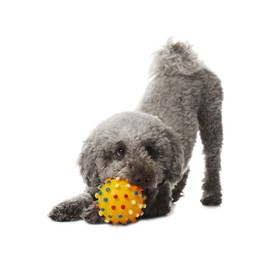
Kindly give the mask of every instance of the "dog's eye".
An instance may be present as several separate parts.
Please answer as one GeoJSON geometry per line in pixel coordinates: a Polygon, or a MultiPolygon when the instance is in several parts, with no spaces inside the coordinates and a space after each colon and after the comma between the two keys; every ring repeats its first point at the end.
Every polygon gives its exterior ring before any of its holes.
{"type": "Polygon", "coordinates": [[[146,146],[145,149],[148,154],[151,158],[155,160],[157,158],[158,154],[159,153],[150,146],[146,146]]]}
{"type": "Polygon", "coordinates": [[[122,159],[125,155],[125,149],[123,148],[119,148],[116,150],[116,154],[119,159],[122,159]]]}

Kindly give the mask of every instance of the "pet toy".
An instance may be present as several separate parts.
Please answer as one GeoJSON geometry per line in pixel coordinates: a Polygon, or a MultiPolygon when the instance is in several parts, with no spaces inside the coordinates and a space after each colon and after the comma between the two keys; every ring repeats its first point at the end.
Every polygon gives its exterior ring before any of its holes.
{"type": "Polygon", "coordinates": [[[128,180],[122,179],[118,177],[114,179],[107,178],[102,185],[101,183],[98,188],[100,190],[94,195],[97,199],[95,205],[99,210],[99,215],[104,217],[104,222],[108,223],[117,224],[122,224],[135,223],[137,218],[143,215],[143,209],[146,208],[146,204],[143,202],[146,200],[146,196],[142,193],[142,189],[135,185],[130,184],[128,180]]]}

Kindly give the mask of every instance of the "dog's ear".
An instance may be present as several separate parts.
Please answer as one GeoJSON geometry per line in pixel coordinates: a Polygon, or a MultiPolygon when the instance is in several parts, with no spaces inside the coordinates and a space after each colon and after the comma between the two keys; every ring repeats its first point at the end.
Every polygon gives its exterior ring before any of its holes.
{"type": "Polygon", "coordinates": [[[168,129],[167,131],[169,140],[170,140],[171,154],[170,158],[171,158],[170,166],[168,168],[169,170],[167,178],[171,183],[175,183],[179,181],[182,177],[182,175],[184,168],[184,157],[183,148],[182,144],[180,140],[180,136],[172,130],[168,129]]]}
{"type": "Polygon", "coordinates": [[[98,147],[96,139],[93,133],[84,143],[83,147],[78,159],[77,164],[79,165],[81,174],[85,183],[90,187],[94,187],[98,186],[100,182],[97,169],[96,162],[98,155],[98,147]]]}

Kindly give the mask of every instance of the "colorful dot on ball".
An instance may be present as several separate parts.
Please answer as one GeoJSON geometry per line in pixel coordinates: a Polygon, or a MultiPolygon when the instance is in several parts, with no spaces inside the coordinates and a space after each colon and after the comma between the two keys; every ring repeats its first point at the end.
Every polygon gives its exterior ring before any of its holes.
{"type": "Polygon", "coordinates": [[[126,194],[124,194],[124,198],[128,198],[128,195],[126,194]]]}
{"type": "Polygon", "coordinates": [[[134,191],[134,195],[138,195],[139,194],[138,191],[134,191]]]}
{"type": "Polygon", "coordinates": [[[109,201],[108,200],[106,197],[102,200],[105,202],[109,201]]]}
{"type": "Polygon", "coordinates": [[[110,190],[110,188],[108,186],[106,189],[106,192],[109,192],[110,190]]]}

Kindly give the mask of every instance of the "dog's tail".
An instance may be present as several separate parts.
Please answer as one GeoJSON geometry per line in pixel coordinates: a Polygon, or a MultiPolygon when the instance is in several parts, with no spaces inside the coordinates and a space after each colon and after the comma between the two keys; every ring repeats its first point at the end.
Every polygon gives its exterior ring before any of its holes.
{"type": "Polygon", "coordinates": [[[190,45],[186,43],[178,42],[174,43],[171,37],[167,42],[163,47],[163,48],[157,51],[153,55],[153,60],[150,69],[150,76],[162,76],[185,75],[190,75],[204,68],[203,63],[198,58],[196,53],[192,49],[190,45]]]}

